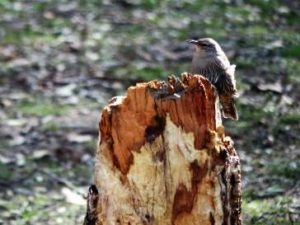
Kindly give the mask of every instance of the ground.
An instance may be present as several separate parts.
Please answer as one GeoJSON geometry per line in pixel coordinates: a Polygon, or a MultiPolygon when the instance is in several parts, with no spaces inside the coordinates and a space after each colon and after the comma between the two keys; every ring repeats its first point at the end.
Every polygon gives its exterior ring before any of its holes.
{"type": "Polygon", "coordinates": [[[138,81],[164,79],[171,74],[179,75],[190,68],[191,50],[185,39],[200,37],[212,37],[220,42],[231,62],[237,65],[236,77],[239,94],[237,106],[240,116],[240,121],[225,121],[226,131],[233,139],[242,161],[243,177],[243,211],[245,224],[265,225],[300,224],[300,109],[299,105],[300,93],[299,87],[300,83],[300,1],[258,0],[184,0],[180,1],[156,0],[80,0],[76,1],[66,0],[16,1],[0,0],[0,202],[0,224],[81,224],[85,208],[83,196],[92,180],[93,159],[98,137],[98,123],[102,108],[112,96],[124,94],[125,89],[138,81]]]}

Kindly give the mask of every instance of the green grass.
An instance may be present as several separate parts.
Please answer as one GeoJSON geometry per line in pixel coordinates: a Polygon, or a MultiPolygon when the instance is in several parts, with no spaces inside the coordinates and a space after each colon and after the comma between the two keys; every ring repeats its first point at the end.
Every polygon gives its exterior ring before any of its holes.
{"type": "Polygon", "coordinates": [[[299,18],[297,14],[296,9],[294,11],[290,12],[287,16],[287,20],[289,25],[295,25],[299,24],[299,18]]]}
{"type": "Polygon", "coordinates": [[[148,9],[151,8],[159,7],[160,3],[164,1],[154,0],[142,0],[142,6],[148,9]]]}
{"type": "Polygon", "coordinates": [[[42,194],[26,195],[19,195],[14,198],[10,201],[5,203],[7,209],[11,211],[11,214],[9,218],[1,217],[5,221],[9,221],[11,222],[6,224],[24,225],[29,224],[43,224],[43,222],[47,223],[52,220],[52,224],[61,224],[62,220],[64,223],[62,224],[80,224],[81,220],[80,221],[79,215],[81,215],[81,211],[84,211],[84,206],[80,206],[72,204],[67,203],[63,201],[63,196],[57,191],[53,191],[42,194]],[[51,199],[52,198],[48,196],[60,196],[60,201],[57,199],[50,204],[51,199]],[[55,213],[53,212],[53,208],[55,208],[55,213]]]}
{"type": "Polygon", "coordinates": [[[89,152],[93,155],[95,154],[98,144],[96,140],[94,140],[84,143],[84,146],[92,152],[89,152]]]}
{"type": "Polygon", "coordinates": [[[10,179],[13,175],[13,170],[6,164],[4,164],[0,162],[0,171],[1,171],[0,175],[0,179],[3,180],[10,180],[10,179]]]}
{"type": "Polygon", "coordinates": [[[131,73],[134,77],[137,77],[146,81],[160,78],[164,78],[171,74],[166,71],[165,71],[163,67],[159,66],[155,67],[147,67],[139,69],[134,67],[131,73]]]}
{"type": "MultiPolygon", "coordinates": [[[[200,0],[202,1],[196,0],[192,0],[194,1],[182,1],[182,7],[183,7],[188,10],[195,13],[199,13],[200,10],[205,9],[206,6],[209,5],[212,7],[216,5],[214,1],[210,0],[200,0]]],[[[180,4],[180,1],[179,2],[180,4]]]]}
{"type": "Polygon", "coordinates": [[[130,66],[126,68],[119,68],[113,71],[114,75],[118,77],[122,77],[126,76],[127,77],[134,78],[145,81],[149,81],[155,79],[164,79],[168,76],[172,74],[171,72],[165,69],[161,66],[154,66],[150,67],[150,66],[142,68],[138,68],[137,66],[130,66]]]}
{"type": "Polygon", "coordinates": [[[253,63],[253,59],[249,58],[242,57],[238,57],[235,62],[235,65],[236,63],[238,69],[241,70],[253,69],[255,68],[255,64],[253,63]]]}
{"type": "Polygon", "coordinates": [[[289,220],[286,216],[288,212],[289,205],[292,203],[292,199],[288,197],[277,197],[273,199],[262,199],[264,200],[258,199],[256,200],[244,198],[243,200],[242,207],[244,215],[251,215],[251,220],[246,222],[246,224],[257,225],[283,225],[290,224],[289,220]]]}
{"type": "Polygon", "coordinates": [[[288,57],[297,58],[299,61],[300,57],[300,44],[298,45],[291,45],[284,48],[282,48],[282,54],[284,57],[288,57]]]}
{"type": "Polygon", "coordinates": [[[9,149],[9,141],[4,139],[3,137],[1,140],[0,138],[0,152],[4,150],[5,151],[8,147],[9,149]]]}
{"type": "Polygon", "coordinates": [[[261,37],[267,35],[269,32],[268,28],[264,25],[252,25],[247,27],[243,30],[241,31],[246,35],[247,35],[251,37],[255,37],[256,39],[261,37]]]}
{"type": "Polygon", "coordinates": [[[288,162],[282,162],[282,160],[273,160],[272,162],[267,168],[268,173],[275,175],[283,176],[287,178],[293,179],[300,178],[300,164],[297,162],[292,162],[294,161],[288,162]]]}
{"type": "Polygon", "coordinates": [[[95,9],[95,7],[98,7],[102,5],[102,0],[79,0],[79,3],[80,7],[85,8],[91,9],[95,9]]]}
{"type": "MultiPolygon", "coordinates": [[[[146,31],[145,27],[143,25],[137,24],[135,25],[131,25],[133,26],[120,28],[117,31],[117,32],[126,33],[126,36],[128,36],[132,38],[136,38],[134,37],[144,34],[146,31]]],[[[124,44],[126,44],[125,42],[124,44]]]]}
{"type": "Polygon", "coordinates": [[[286,68],[287,72],[288,80],[290,83],[299,85],[300,83],[300,75],[299,77],[300,71],[300,65],[299,60],[290,58],[288,59],[284,59],[283,61],[284,65],[286,68]]]}
{"type": "Polygon", "coordinates": [[[44,124],[43,125],[43,129],[50,132],[56,132],[60,130],[60,124],[54,121],[49,121],[51,122],[48,122],[44,124]]]}
{"type": "Polygon", "coordinates": [[[277,0],[248,0],[247,3],[251,5],[255,6],[259,9],[261,10],[263,16],[266,17],[271,16],[271,15],[279,6],[279,1],[277,0]]]}
{"type": "Polygon", "coordinates": [[[240,113],[240,120],[242,121],[246,121],[250,124],[255,124],[260,121],[264,118],[266,118],[273,115],[269,112],[266,112],[264,107],[261,107],[257,105],[250,105],[238,103],[238,110],[240,113]]]}
{"type": "Polygon", "coordinates": [[[26,115],[35,116],[41,116],[57,115],[61,115],[67,112],[70,107],[65,105],[60,105],[54,102],[52,102],[48,100],[36,100],[33,102],[23,101],[17,104],[17,111],[20,112],[21,112],[26,115]]]}
{"type": "Polygon", "coordinates": [[[11,8],[11,3],[12,5],[11,1],[12,2],[11,0],[0,0],[0,10],[1,8],[6,9],[6,10],[11,8]]]}
{"type": "Polygon", "coordinates": [[[88,181],[91,176],[92,178],[91,173],[92,175],[92,170],[90,168],[83,164],[77,164],[77,165],[73,167],[72,171],[72,175],[73,174],[75,179],[79,177],[82,178],[86,178],[88,181]]]}
{"type": "Polygon", "coordinates": [[[4,44],[14,44],[19,45],[23,43],[33,43],[37,42],[48,43],[52,43],[55,39],[55,38],[52,34],[39,30],[34,30],[29,27],[24,27],[23,29],[13,30],[12,30],[9,32],[1,39],[1,43],[4,44]]]}
{"type": "Polygon", "coordinates": [[[300,118],[300,113],[296,112],[294,113],[290,113],[282,115],[282,117],[280,119],[280,123],[286,125],[290,125],[299,124],[300,118]]]}

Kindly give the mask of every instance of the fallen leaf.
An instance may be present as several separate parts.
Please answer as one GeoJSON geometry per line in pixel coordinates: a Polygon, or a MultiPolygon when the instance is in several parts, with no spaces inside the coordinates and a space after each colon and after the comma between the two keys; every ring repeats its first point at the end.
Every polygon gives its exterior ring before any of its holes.
{"type": "Polygon", "coordinates": [[[63,187],[61,191],[63,195],[64,195],[67,202],[73,204],[80,205],[84,205],[86,204],[86,200],[80,195],[68,188],[64,187],[63,187]]]}
{"type": "Polygon", "coordinates": [[[24,166],[26,163],[25,156],[23,154],[19,153],[17,153],[16,156],[16,162],[17,166],[24,166]]]}
{"type": "Polygon", "coordinates": [[[44,149],[40,150],[38,150],[34,151],[31,157],[33,159],[40,159],[50,155],[49,151],[44,149]]]}
{"type": "Polygon", "coordinates": [[[56,94],[63,97],[68,97],[73,95],[73,92],[76,87],[76,85],[74,84],[70,84],[65,86],[64,86],[56,89],[56,94]]]}
{"type": "Polygon", "coordinates": [[[22,126],[26,124],[26,120],[24,119],[11,119],[6,121],[6,125],[14,127],[22,126]]]}
{"type": "Polygon", "coordinates": [[[74,133],[69,133],[71,134],[67,135],[67,140],[71,142],[80,143],[82,143],[92,141],[93,137],[92,139],[92,136],[88,135],[82,135],[74,133]]]}
{"type": "Polygon", "coordinates": [[[13,104],[13,102],[7,99],[3,99],[1,100],[0,101],[0,105],[4,107],[5,108],[11,107],[13,104]]]}
{"type": "Polygon", "coordinates": [[[11,45],[9,45],[5,47],[0,47],[0,59],[5,60],[3,61],[8,61],[14,59],[17,55],[16,47],[11,45]]]}
{"type": "Polygon", "coordinates": [[[283,43],[282,40],[276,40],[272,42],[271,42],[264,47],[267,49],[271,49],[269,50],[273,49],[283,47],[283,43]]]}
{"type": "Polygon", "coordinates": [[[28,59],[22,58],[16,58],[18,59],[11,60],[8,64],[8,65],[10,68],[19,67],[23,67],[31,65],[31,63],[28,59]]]}
{"type": "Polygon", "coordinates": [[[283,88],[280,82],[276,82],[276,83],[263,84],[261,83],[257,85],[257,88],[262,91],[272,91],[278,93],[282,93],[283,89],[283,88]]]}
{"type": "Polygon", "coordinates": [[[0,155],[0,162],[3,164],[7,164],[12,162],[13,160],[10,158],[6,157],[2,155],[0,155]]]}
{"type": "Polygon", "coordinates": [[[16,146],[21,145],[25,142],[25,138],[23,136],[17,135],[19,136],[15,136],[12,140],[9,141],[9,145],[12,146],[16,146]]]}

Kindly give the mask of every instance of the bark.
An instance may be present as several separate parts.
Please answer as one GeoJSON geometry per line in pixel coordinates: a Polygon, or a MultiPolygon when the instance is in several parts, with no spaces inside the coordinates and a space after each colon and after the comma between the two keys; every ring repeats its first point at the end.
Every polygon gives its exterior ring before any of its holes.
{"type": "Polygon", "coordinates": [[[99,195],[97,187],[95,185],[91,185],[89,188],[87,198],[87,210],[84,221],[83,225],[95,225],[97,220],[97,213],[96,213],[98,202],[99,198],[98,200],[99,195]]]}
{"type": "Polygon", "coordinates": [[[195,225],[241,225],[241,189],[240,162],[230,138],[225,136],[220,115],[218,97],[214,88],[205,77],[184,73],[180,80],[171,76],[167,82],[154,81],[147,83],[142,83],[128,89],[126,97],[114,97],[104,109],[99,126],[100,134],[99,147],[96,154],[95,173],[95,183],[98,189],[99,193],[95,216],[97,225],[111,225],[115,224],[124,225],[195,225]]]}

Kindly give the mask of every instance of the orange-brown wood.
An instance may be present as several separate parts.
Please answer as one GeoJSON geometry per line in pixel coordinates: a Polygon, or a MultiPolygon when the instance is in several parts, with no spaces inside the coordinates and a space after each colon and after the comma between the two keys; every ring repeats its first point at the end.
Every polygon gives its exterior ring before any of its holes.
{"type": "Polygon", "coordinates": [[[124,224],[182,225],[197,224],[210,225],[214,224],[230,225],[241,224],[240,213],[240,175],[239,160],[229,137],[225,137],[224,130],[221,126],[220,111],[218,105],[218,97],[214,88],[207,79],[199,75],[193,75],[186,73],[179,79],[170,76],[167,82],[154,81],[146,83],[141,83],[129,88],[125,97],[114,97],[104,109],[99,126],[100,132],[100,142],[96,157],[95,174],[95,182],[99,190],[99,199],[97,208],[98,218],[97,225],[124,224]]]}

